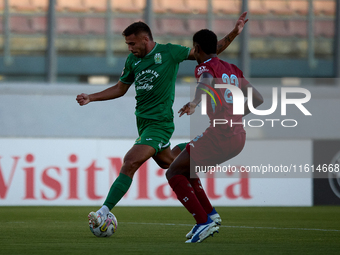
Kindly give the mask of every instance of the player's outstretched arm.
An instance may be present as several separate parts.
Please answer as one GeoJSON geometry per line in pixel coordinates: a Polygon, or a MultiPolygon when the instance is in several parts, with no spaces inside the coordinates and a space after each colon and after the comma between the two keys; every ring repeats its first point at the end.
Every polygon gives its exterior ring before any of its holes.
{"type": "Polygon", "coordinates": [[[82,106],[94,101],[101,101],[114,99],[122,96],[126,93],[130,86],[129,84],[126,84],[120,81],[117,81],[119,82],[115,85],[109,88],[97,93],[89,94],[89,95],[84,93],[77,95],[76,99],[78,103],[82,106]]]}
{"type": "Polygon", "coordinates": [[[217,54],[219,54],[225,50],[238,35],[242,32],[245,25],[248,21],[248,19],[246,19],[247,12],[243,12],[245,13],[242,13],[235,25],[234,29],[227,35],[217,42],[217,54]]]}
{"type": "MultiPolygon", "coordinates": [[[[238,35],[242,32],[245,25],[248,21],[248,19],[246,19],[247,12],[244,12],[239,18],[233,30],[228,34],[220,40],[218,41],[217,46],[217,54],[219,54],[225,50],[238,35]]],[[[194,48],[192,48],[188,57],[189,60],[195,60],[194,55],[194,48]]]]}
{"type": "MultiPolygon", "coordinates": [[[[250,84],[248,84],[242,88],[242,91],[247,98],[248,96],[248,89],[249,87],[252,88],[252,100],[254,108],[256,108],[264,102],[263,98],[259,91],[249,83],[250,84]]],[[[245,103],[244,108],[244,116],[250,113],[250,111],[248,105],[248,99],[245,103]]]]}

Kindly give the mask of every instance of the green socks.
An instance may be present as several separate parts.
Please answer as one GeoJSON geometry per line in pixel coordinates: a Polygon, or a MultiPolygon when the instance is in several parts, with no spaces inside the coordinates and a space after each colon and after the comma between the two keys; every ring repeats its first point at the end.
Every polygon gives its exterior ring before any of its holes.
{"type": "Polygon", "coordinates": [[[178,146],[181,150],[182,152],[188,143],[186,142],[187,143],[182,143],[175,145],[178,146]]]}
{"type": "Polygon", "coordinates": [[[105,205],[111,210],[121,199],[126,193],[128,190],[132,182],[132,179],[128,176],[124,174],[120,173],[119,175],[112,185],[105,201],[104,204],[105,205]]]}

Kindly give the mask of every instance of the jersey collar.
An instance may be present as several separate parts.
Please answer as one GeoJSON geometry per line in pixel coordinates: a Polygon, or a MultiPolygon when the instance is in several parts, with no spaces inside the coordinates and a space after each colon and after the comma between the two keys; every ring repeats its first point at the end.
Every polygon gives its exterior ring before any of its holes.
{"type": "Polygon", "coordinates": [[[146,57],[152,54],[155,50],[158,44],[156,41],[155,45],[151,51],[146,55],[144,56],[146,57]]]}

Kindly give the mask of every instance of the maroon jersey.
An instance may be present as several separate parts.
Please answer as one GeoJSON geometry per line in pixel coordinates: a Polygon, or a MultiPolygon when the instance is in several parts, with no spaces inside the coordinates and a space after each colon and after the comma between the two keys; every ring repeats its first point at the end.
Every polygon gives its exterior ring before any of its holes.
{"type": "MultiPolygon", "coordinates": [[[[221,134],[228,137],[245,131],[244,130],[242,122],[242,115],[233,115],[233,97],[231,91],[225,88],[214,88],[209,84],[205,84],[205,89],[209,91],[213,97],[207,94],[207,114],[210,120],[210,128],[214,133],[221,134]],[[228,121],[226,124],[218,124],[213,127],[213,119],[222,119],[228,121]]],[[[236,66],[219,59],[218,57],[214,57],[196,66],[195,75],[198,81],[203,73],[210,73],[215,79],[214,84],[228,84],[236,86],[241,89],[249,83],[244,77],[242,71],[236,66]]]]}

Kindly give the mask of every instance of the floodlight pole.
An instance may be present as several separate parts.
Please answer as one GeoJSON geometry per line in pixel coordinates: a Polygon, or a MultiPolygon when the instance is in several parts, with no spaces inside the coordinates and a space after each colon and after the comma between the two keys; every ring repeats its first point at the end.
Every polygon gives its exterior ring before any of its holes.
{"type": "Polygon", "coordinates": [[[336,12],[335,29],[334,48],[334,60],[335,76],[336,78],[340,78],[340,1],[336,1],[336,12]]]}
{"type": "Polygon", "coordinates": [[[144,18],[146,22],[150,28],[153,33],[154,27],[154,21],[153,4],[153,0],[146,0],[146,4],[144,12],[144,18]]]}
{"type": "MultiPolygon", "coordinates": [[[[240,67],[245,77],[250,77],[250,63],[249,44],[249,24],[246,24],[244,27],[242,32],[240,36],[240,45],[240,67]]],[[[246,11],[248,11],[248,0],[242,0],[242,13],[246,11]]]]}
{"type": "Polygon", "coordinates": [[[56,82],[57,70],[57,54],[55,44],[56,37],[55,33],[56,21],[56,17],[55,8],[56,0],[50,0],[49,2],[47,20],[48,20],[47,35],[47,82],[51,84],[56,82]]]}

